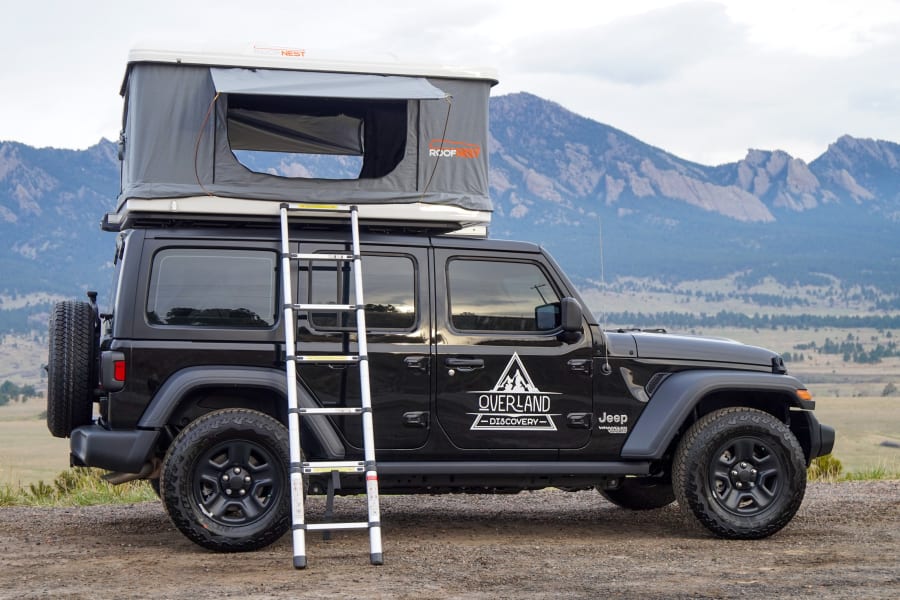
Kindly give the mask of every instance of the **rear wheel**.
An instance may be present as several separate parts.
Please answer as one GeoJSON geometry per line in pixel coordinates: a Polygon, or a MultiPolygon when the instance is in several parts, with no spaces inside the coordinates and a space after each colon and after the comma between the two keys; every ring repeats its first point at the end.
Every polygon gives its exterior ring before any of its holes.
{"type": "Polygon", "coordinates": [[[74,428],[91,423],[94,397],[93,391],[97,381],[96,354],[96,318],[91,304],[78,301],[65,301],[54,304],[49,323],[48,387],[47,402],[47,426],[54,437],[68,437],[74,428]]]}
{"type": "Polygon", "coordinates": [[[671,482],[665,481],[659,478],[647,477],[624,478],[617,489],[606,489],[598,488],[599,492],[610,502],[620,507],[631,510],[651,510],[664,507],[674,502],[675,498],[671,482]]]}
{"type": "Polygon", "coordinates": [[[753,539],[766,537],[780,530],[791,520],[801,504],[806,488],[805,458],[801,447],[788,427],[770,414],[750,408],[728,408],[711,413],[702,418],[687,431],[677,447],[673,468],[673,484],[676,498],[683,509],[689,511],[708,529],[721,537],[736,539],[753,539]]]}
{"type": "Polygon", "coordinates": [[[260,412],[244,409],[223,409],[203,415],[185,427],[172,442],[164,460],[161,476],[162,499],[172,521],[184,535],[196,543],[212,550],[234,552],[254,550],[268,545],[280,538],[288,529],[290,493],[288,482],[288,435],[284,425],[260,412]]]}

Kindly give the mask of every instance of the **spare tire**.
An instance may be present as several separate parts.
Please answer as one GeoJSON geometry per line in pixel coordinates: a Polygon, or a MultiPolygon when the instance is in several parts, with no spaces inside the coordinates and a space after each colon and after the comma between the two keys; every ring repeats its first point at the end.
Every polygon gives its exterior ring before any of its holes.
{"type": "Polygon", "coordinates": [[[93,306],[87,302],[73,301],[55,303],[49,322],[49,350],[48,363],[47,426],[54,437],[68,437],[74,428],[91,423],[94,397],[93,391],[97,381],[96,351],[97,341],[97,326],[93,306]]]}

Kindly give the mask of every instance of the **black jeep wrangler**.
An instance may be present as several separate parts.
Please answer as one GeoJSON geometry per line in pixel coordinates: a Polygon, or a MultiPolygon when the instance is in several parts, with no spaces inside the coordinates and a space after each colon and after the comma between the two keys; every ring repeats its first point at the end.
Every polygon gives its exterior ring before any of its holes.
{"type": "MultiPolygon", "coordinates": [[[[289,528],[289,451],[286,359],[298,354],[327,356],[357,353],[356,314],[318,309],[285,317],[279,203],[356,206],[363,224],[361,252],[372,410],[380,490],[387,493],[508,492],[553,486],[569,490],[596,489],[617,505],[636,510],[662,507],[676,501],[714,533],[729,538],[762,538],[786,526],[803,500],[807,464],[833,447],[834,431],[817,423],[810,394],[773,352],[728,341],[634,331],[605,332],[555,262],[536,245],[484,239],[492,208],[488,184],[488,100],[496,78],[490,71],[373,63],[326,63],[289,52],[275,56],[141,49],[132,52],[122,89],[125,105],[120,143],[121,187],[115,212],[108,215],[103,228],[118,233],[111,309],[100,315],[96,301],[57,303],[51,315],[47,421],[53,435],[71,438],[71,464],[108,469],[114,482],[146,478],[156,487],[174,524],[193,541],[216,550],[251,550],[273,542],[289,528]],[[285,348],[286,333],[294,333],[297,348],[285,348]]],[[[314,414],[301,419],[300,448],[307,462],[363,461],[360,415],[314,414]]],[[[357,364],[298,363],[298,410],[361,406],[357,364]]],[[[303,304],[345,304],[355,284],[342,263],[293,261],[290,296],[303,304]]],[[[347,253],[352,236],[347,226],[316,219],[296,222],[287,235],[293,253],[347,253]]],[[[309,493],[328,493],[328,473],[294,480],[309,493]]],[[[363,475],[344,478],[340,493],[364,490],[363,475]]]]}
{"type": "MultiPolygon", "coordinates": [[[[831,451],[835,432],[817,422],[808,390],[787,373],[778,354],[731,341],[635,331],[604,332],[553,259],[536,246],[526,243],[363,232],[362,243],[373,408],[380,486],[384,493],[506,492],[554,486],[568,490],[595,488],[616,505],[637,510],[658,508],[676,501],[714,533],[729,538],[762,538],[789,523],[803,499],[808,461],[831,451]]],[[[90,302],[57,303],[50,324],[48,423],[54,436],[71,436],[72,463],[118,472],[117,481],[146,477],[157,488],[174,523],[193,541],[217,550],[250,550],[276,541],[290,526],[283,333],[279,308],[279,240],[277,228],[155,228],[129,228],[118,236],[112,312],[100,315],[90,302]],[[93,403],[99,402],[99,418],[92,420],[93,403]]],[[[304,418],[301,441],[307,459],[360,459],[362,446],[358,416],[304,418]]],[[[354,366],[298,365],[301,406],[359,406],[359,382],[354,366]]],[[[298,315],[297,342],[306,354],[351,352],[355,345],[354,315],[318,311],[298,315]]],[[[295,297],[310,303],[340,303],[354,284],[341,265],[301,262],[294,268],[295,297]]],[[[334,253],[348,250],[349,231],[294,229],[292,245],[308,253],[334,253]]],[[[361,477],[344,478],[341,493],[359,493],[365,484],[361,477]]],[[[309,477],[308,492],[322,494],[328,475],[309,477]]]]}

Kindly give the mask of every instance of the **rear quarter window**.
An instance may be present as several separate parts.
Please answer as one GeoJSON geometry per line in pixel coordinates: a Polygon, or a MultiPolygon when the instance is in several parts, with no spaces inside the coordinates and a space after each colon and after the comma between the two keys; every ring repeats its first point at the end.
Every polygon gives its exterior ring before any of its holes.
{"type": "Polygon", "coordinates": [[[270,328],[276,324],[276,253],[268,251],[247,250],[172,248],[159,251],[153,258],[146,312],[147,322],[152,325],[172,326],[255,328],[270,328]]]}

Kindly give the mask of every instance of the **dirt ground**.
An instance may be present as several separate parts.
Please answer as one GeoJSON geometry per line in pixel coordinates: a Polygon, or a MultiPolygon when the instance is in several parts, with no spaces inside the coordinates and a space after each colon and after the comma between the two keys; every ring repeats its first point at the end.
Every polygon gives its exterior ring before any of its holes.
{"type": "MultiPolygon", "coordinates": [[[[544,491],[505,496],[383,496],[385,565],[369,566],[366,532],[337,532],[331,541],[323,541],[319,532],[308,538],[309,568],[299,571],[292,569],[290,535],[265,550],[244,554],[217,554],[198,548],[174,530],[159,503],[75,508],[0,508],[0,598],[287,598],[331,595],[346,598],[555,598],[560,597],[689,598],[896,598],[900,597],[900,481],[811,484],[800,512],[789,526],[771,538],[757,541],[727,541],[714,538],[691,523],[674,505],[662,510],[639,513],[617,509],[593,492],[544,491]]],[[[310,522],[322,513],[323,502],[313,497],[308,513],[310,522]]]]}

